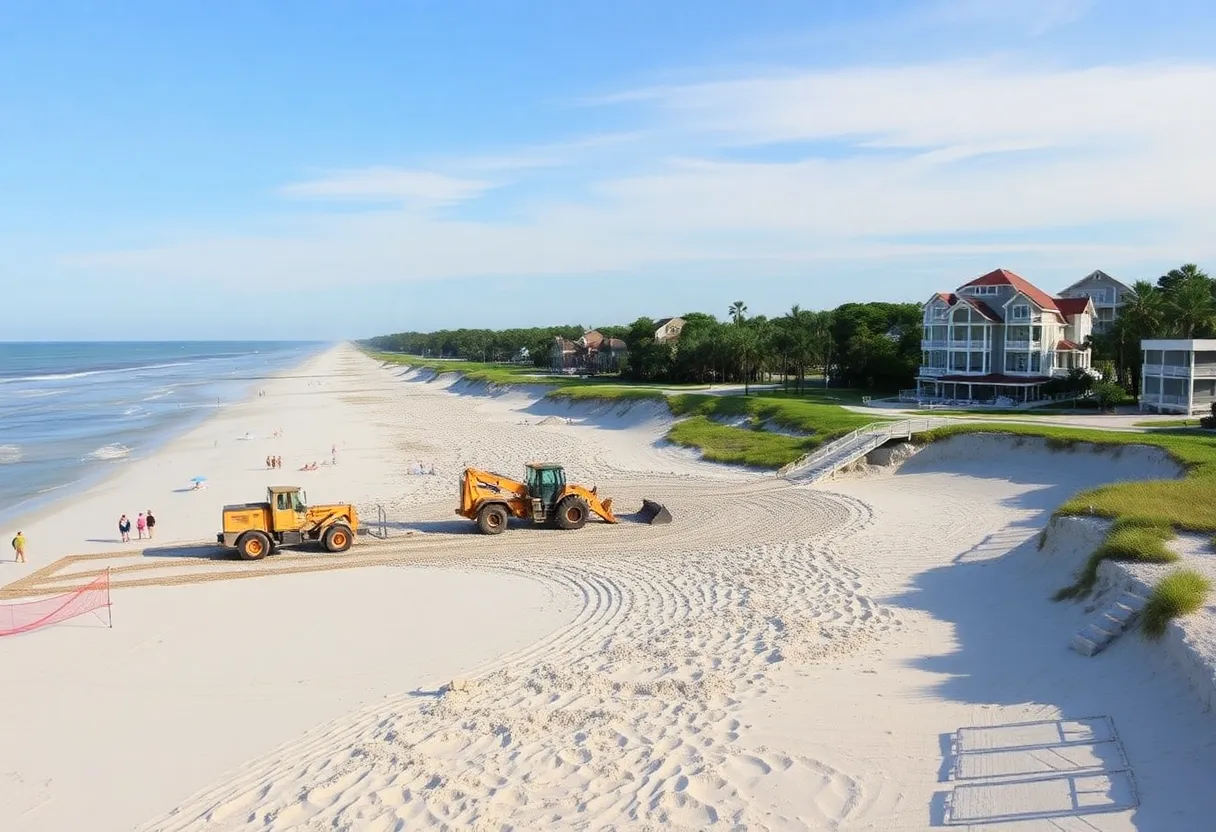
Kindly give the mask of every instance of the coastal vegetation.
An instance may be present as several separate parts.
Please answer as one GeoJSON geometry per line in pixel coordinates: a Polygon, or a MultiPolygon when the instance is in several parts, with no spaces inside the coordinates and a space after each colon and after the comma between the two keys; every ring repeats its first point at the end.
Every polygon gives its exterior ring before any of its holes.
{"type": "Polygon", "coordinates": [[[1206,577],[1192,569],[1180,569],[1166,575],[1153,589],[1141,616],[1141,631],[1150,639],[1159,639],[1165,634],[1169,621],[1175,618],[1192,613],[1203,607],[1211,589],[1211,583],[1206,577]]]}

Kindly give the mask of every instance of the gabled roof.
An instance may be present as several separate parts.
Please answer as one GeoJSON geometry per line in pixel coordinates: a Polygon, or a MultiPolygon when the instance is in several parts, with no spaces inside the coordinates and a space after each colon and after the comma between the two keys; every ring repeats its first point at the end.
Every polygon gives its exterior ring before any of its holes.
{"type": "Polygon", "coordinates": [[[1022,277],[1005,269],[997,269],[971,281],[959,287],[1007,285],[1026,296],[1041,308],[1053,311],[1059,311],[1054,299],[1022,277]]]}
{"type": "Polygon", "coordinates": [[[1087,297],[1081,298],[1060,298],[1056,299],[1056,304],[1060,312],[1068,316],[1072,316],[1083,314],[1092,303],[1091,299],[1087,297]]]}
{"type": "Polygon", "coordinates": [[[1095,270],[1077,282],[1061,290],[1061,293],[1070,291],[1074,289],[1087,281],[1094,279],[1102,281],[1108,281],[1127,291],[1132,291],[1130,287],[1101,270],[1095,270]]]}
{"type": "Polygon", "coordinates": [[[655,322],[655,328],[657,329],[661,328],[665,326],[678,318],[668,317],[666,318],[661,318],[655,322]]]}
{"type": "Polygon", "coordinates": [[[610,350],[624,350],[627,346],[623,340],[616,338],[610,338],[604,340],[601,345],[606,345],[610,350]]]}
{"type": "Polygon", "coordinates": [[[1056,346],[1057,351],[1083,351],[1089,348],[1068,340],[1060,340],[1056,346]]]}
{"type": "Polygon", "coordinates": [[[953,306],[959,297],[953,293],[937,292],[934,297],[942,300],[948,305],[953,306]]]}
{"type": "Polygon", "coordinates": [[[965,297],[960,300],[966,303],[981,314],[986,319],[993,322],[1001,322],[1002,320],[999,314],[983,301],[975,298],[965,297]]]}

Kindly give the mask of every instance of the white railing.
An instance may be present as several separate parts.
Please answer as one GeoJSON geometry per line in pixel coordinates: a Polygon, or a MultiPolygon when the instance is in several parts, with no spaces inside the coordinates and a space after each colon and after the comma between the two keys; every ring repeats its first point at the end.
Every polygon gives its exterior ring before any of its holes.
{"type": "Polygon", "coordinates": [[[927,377],[933,377],[942,376],[947,374],[951,371],[945,367],[930,367],[922,366],[919,371],[919,375],[927,377]]]}
{"type": "Polygon", "coordinates": [[[1157,397],[1158,402],[1165,404],[1178,405],[1187,405],[1187,397],[1183,396],[1163,395],[1157,397]]]}
{"type": "Polygon", "coordinates": [[[1185,366],[1153,364],[1143,364],[1143,375],[1149,375],[1173,377],[1189,377],[1191,369],[1189,365],[1185,366]]]}
{"type": "Polygon", "coordinates": [[[1007,340],[1004,347],[1008,350],[1027,350],[1039,348],[1042,343],[1041,341],[1025,340],[1007,340]]]}
{"type": "Polygon", "coordinates": [[[951,340],[948,344],[949,349],[985,350],[987,346],[986,342],[982,340],[951,340]]]}
{"type": "Polygon", "coordinates": [[[950,419],[924,417],[913,419],[872,423],[857,429],[842,437],[825,443],[811,452],[779,469],[776,476],[783,477],[796,470],[812,466],[854,443],[880,437],[882,441],[894,437],[910,438],[916,433],[923,432],[945,425],[955,423],[950,419]]]}
{"type": "Polygon", "coordinates": [[[936,349],[945,349],[948,342],[945,340],[936,340],[922,339],[921,344],[921,348],[925,350],[936,349]]]}

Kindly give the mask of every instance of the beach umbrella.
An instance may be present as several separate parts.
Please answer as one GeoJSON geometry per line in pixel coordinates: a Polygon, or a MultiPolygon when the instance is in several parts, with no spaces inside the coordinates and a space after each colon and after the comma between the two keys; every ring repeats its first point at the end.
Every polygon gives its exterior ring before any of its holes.
{"type": "Polygon", "coordinates": [[[196,483],[205,482],[207,477],[202,476],[196,476],[189,481],[196,483]]]}

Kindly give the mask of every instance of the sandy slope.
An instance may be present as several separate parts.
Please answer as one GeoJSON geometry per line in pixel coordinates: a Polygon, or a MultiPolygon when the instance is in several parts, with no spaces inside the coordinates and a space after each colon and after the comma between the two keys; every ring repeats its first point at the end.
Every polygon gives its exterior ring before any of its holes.
{"type": "MultiPolygon", "coordinates": [[[[367,558],[400,566],[127,592],[145,645],[156,640],[156,671],[140,663],[136,642],[121,673],[131,702],[124,726],[144,753],[211,754],[207,770],[182,767],[148,786],[144,829],[928,829],[941,823],[954,785],[944,775],[957,763],[942,740],[960,727],[1099,716],[1113,719],[1140,793],[1140,809],[1042,820],[1046,798],[1025,784],[984,793],[967,804],[972,812],[1039,812],[1017,829],[1200,829],[1216,806],[1198,781],[1216,762],[1206,740],[1215,725],[1164,658],[1131,636],[1094,660],[1065,649],[1082,610],[1045,601],[1086,552],[1038,552],[1032,543],[1050,510],[1080,487],[1124,477],[1172,476],[1172,466],[1147,452],[1051,454],[1034,444],[963,438],[922,453],[894,475],[832,481],[815,490],[703,463],[661,441],[667,414],[646,404],[627,409],[556,406],[517,391],[501,396],[457,381],[383,369],[342,349],[326,357],[330,385],[282,442],[316,425],[314,443],[343,422],[343,437],[361,447],[358,478],[339,467],[316,478],[418,531],[367,547],[367,558]],[[455,472],[466,462],[510,473],[539,456],[566,462],[573,478],[599,485],[625,512],[649,495],[670,503],[677,522],[665,527],[592,525],[574,535],[520,528],[498,538],[481,538],[451,514],[455,472]],[[239,670],[261,664],[256,676],[274,707],[316,727],[281,746],[221,709],[192,707],[194,750],[137,711],[160,712],[136,682],[197,678],[235,683],[242,709],[262,690],[239,670]],[[231,639],[285,613],[293,598],[337,609],[344,628],[331,635],[314,630],[287,650],[292,626],[276,624],[263,643],[225,662],[223,640],[203,641],[183,621],[195,605],[262,611],[232,625],[231,639]],[[323,702],[287,690],[301,674],[340,694],[323,702]],[[456,673],[469,674],[470,689],[442,694],[434,687],[456,673]],[[435,463],[437,477],[405,475],[402,460],[435,463]],[[406,584],[416,599],[398,614],[387,599],[406,584]],[[221,778],[213,770],[222,758],[236,767],[221,778]]],[[[50,684],[30,679],[32,645],[22,665],[33,715],[58,749],[96,753],[99,746],[51,725],[64,708],[37,704],[50,684]]],[[[135,806],[100,785],[71,781],[48,805],[83,797],[123,829],[135,806]]],[[[62,629],[29,637],[59,663],[79,661],[96,631],[62,629]]],[[[1123,795],[1122,775],[1100,771],[1070,780],[1091,801],[1123,795]]],[[[26,749],[2,769],[56,777],[67,765],[26,749]]],[[[1060,786],[1061,756],[1106,753],[1082,744],[1006,764],[1048,768],[1060,786]]],[[[82,679],[74,709],[105,690],[82,679]]],[[[259,417],[260,399],[228,431],[259,417]]],[[[2,800],[0,825],[20,817],[2,800]]]]}

